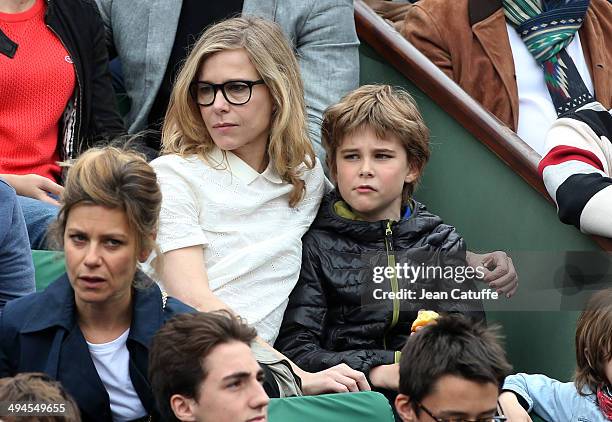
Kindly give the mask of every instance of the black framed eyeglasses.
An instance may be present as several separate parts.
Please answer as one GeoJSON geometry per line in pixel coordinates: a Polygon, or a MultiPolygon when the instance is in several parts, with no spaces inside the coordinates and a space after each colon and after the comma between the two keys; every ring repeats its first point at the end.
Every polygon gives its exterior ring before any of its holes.
{"type": "Polygon", "coordinates": [[[477,419],[467,420],[469,419],[453,418],[442,418],[434,416],[432,412],[420,403],[416,401],[416,405],[428,415],[437,422],[502,422],[508,419],[504,416],[495,416],[485,417],[477,419]]]}
{"type": "Polygon", "coordinates": [[[214,84],[202,81],[193,81],[190,85],[190,95],[199,106],[209,106],[213,104],[218,90],[220,90],[225,98],[230,104],[237,105],[241,105],[245,104],[250,100],[252,93],[252,86],[260,84],[264,84],[264,80],[260,79],[255,81],[237,80],[228,81],[221,84],[214,84]]]}

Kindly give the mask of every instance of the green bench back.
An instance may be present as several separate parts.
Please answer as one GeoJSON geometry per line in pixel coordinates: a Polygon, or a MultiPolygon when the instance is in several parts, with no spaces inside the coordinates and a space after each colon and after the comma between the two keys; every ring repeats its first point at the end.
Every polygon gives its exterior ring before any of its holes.
{"type": "Polygon", "coordinates": [[[35,250],[32,253],[35,270],[35,274],[36,290],[39,291],[43,290],[52,282],[65,273],[65,264],[63,252],[35,250]]]}
{"type": "Polygon", "coordinates": [[[370,422],[374,421],[381,422],[394,422],[394,417],[388,401],[382,394],[372,392],[361,392],[357,393],[330,394],[326,395],[297,397],[270,400],[269,413],[268,412],[270,422],[303,422],[307,421],[326,422],[370,422]]]}

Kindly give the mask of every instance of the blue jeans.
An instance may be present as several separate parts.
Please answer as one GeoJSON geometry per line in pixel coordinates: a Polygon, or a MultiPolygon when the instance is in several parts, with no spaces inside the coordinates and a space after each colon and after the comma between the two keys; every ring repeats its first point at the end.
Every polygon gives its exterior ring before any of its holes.
{"type": "Polygon", "coordinates": [[[47,244],[46,239],[48,227],[57,217],[59,207],[42,201],[27,197],[21,196],[16,196],[21,207],[26,224],[27,229],[30,242],[31,249],[35,250],[38,249],[42,250],[47,249],[47,244]]]}
{"type": "Polygon", "coordinates": [[[35,289],[35,277],[31,254],[25,225],[21,209],[16,198],[15,191],[0,179],[0,313],[7,301],[32,293],[35,289]]]}

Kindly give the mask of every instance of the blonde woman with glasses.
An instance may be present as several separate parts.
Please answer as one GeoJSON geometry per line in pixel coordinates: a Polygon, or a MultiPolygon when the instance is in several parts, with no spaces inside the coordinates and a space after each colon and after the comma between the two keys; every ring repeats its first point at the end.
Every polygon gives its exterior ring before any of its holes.
{"type": "MultiPolygon", "coordinates": [[[[297,61],[278,25],[263,19],[246,17],[230,19],[210,27],[197,42],[179,74],[173,90],[162,133],[163,156],[151,162],[158,175],[163,195],[162,210],[158,240],[164,259],[161,281],[168,293],[203,311],[227,309],[247,319],[258,331],[261,345],[270,352],[280,326],[290,293],[298,279],[301,263],[301,239],[316,215],[325,188],[325,177],[308,138],[303,90],[297,61]]],[[[370,389],[364,375],[343,364],[318,373],[308,373],[293,365],[293,370],[301,377],[303,393],[309,394],[370,389]]]]}

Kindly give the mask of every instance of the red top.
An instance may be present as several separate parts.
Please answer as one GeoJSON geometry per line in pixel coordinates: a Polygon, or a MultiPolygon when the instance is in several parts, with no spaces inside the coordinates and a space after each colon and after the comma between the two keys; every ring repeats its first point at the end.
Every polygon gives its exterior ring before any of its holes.
{"type": "Polygon", "coordinates": [[[74,92],[76,84],[75,70],[71,59],[62,43],[46,25],[44,21],[46,6],[46,0],[36,0],[35,5],[25,12],[13,14],[0,13],[0,30],[19,45],[12,59],[0,53],[0,173],[17,174],[36,173],[57,182],[60,174],[58,146],[58,132],[63,113],[74,92]]]}

